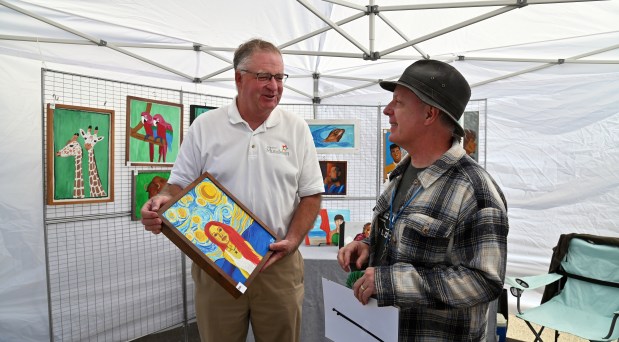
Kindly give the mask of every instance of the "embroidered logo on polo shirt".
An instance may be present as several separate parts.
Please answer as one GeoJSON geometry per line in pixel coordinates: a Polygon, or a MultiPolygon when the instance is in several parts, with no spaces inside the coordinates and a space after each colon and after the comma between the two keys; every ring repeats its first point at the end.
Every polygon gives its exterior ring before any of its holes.
{"type": "Polygon", "coordinates": [[[268,153],[285,155],[285,156],[289,156],[290,152],[288,150],[288,146],[285,144],[280,145],[282,146],[268,146],[267,145],[266,150],[268,153]]]}

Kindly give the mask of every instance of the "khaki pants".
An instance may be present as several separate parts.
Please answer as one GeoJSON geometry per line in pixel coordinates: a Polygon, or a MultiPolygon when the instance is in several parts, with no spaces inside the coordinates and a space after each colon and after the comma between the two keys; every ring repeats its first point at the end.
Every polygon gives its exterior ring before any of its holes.
{"type": "Polygon", "coordinates": [[[202,342],[224,341],[229,342],[245,342],[247,337],[248,325],[250,321],[256,342],[296,342],[300,341],[301,312],[304,293],[303,281],[304,273],[304,266],[301,252],[297,251],[289,256],[280,260],[255,277],[245,293],[236,299],[194,263],[192,267],[192,274],[195,285],[195,307],[198,327],[202,342]]]}

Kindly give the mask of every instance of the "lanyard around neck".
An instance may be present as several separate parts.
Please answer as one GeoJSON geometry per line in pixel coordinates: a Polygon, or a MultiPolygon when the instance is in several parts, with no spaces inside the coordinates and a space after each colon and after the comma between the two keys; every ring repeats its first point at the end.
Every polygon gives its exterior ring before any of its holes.
{"type": "Polygon", "coordinates": [[[392,232],[394,228],[396,222],[404,210],[423,189],[423,185],[419,185],[419,187],[407,201],[401,207],[395,215],[393,213],[393,204],[396,192],[397,192],[397,187],[395,187],[392,193],[390,204],[389,215],[389,231],[392,232]]]}

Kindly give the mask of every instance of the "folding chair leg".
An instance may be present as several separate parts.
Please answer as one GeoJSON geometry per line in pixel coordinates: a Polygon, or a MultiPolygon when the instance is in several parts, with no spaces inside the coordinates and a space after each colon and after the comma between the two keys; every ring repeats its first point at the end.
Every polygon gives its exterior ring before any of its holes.
{"type": "Polygon", "coordinates": [[[532,326],[530,322],[525,320],[525,322],[530,329],[532,331],[536,338],[535,338],[534,342],[543,342],[541,335],[545,327],[543,325],[541,328],[539,331],[540,332],[536,332],[535,328],[532,326]]]}

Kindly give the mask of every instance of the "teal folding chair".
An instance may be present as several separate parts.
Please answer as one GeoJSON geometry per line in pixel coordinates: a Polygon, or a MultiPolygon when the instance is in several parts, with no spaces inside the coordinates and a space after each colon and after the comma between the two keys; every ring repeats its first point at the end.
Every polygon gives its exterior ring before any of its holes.
{"type": "Polygon", "coordinates": [[[535,341],[542,341],[541,334],[544,328],[555,329],[555,342],[558,340],[559,332],[565,332],[592,341],[613,341],[619,339],[619,327],[617,323],[619,316],[619,238],[603,237],[584,234],[563,234],[554,250],[550,269],[548,274],[524,277],[507,277],[505,282],[511,286],[510,291],[517,299],[517,317],[524,320],[535,336],[535,341]],[[522,312],[520,306],[520,299],[524,291],[541,287],[546,286],[543,298],[540,305],[522,312]],[[537,332],[531,322],[542,327],[537,332]]]}

